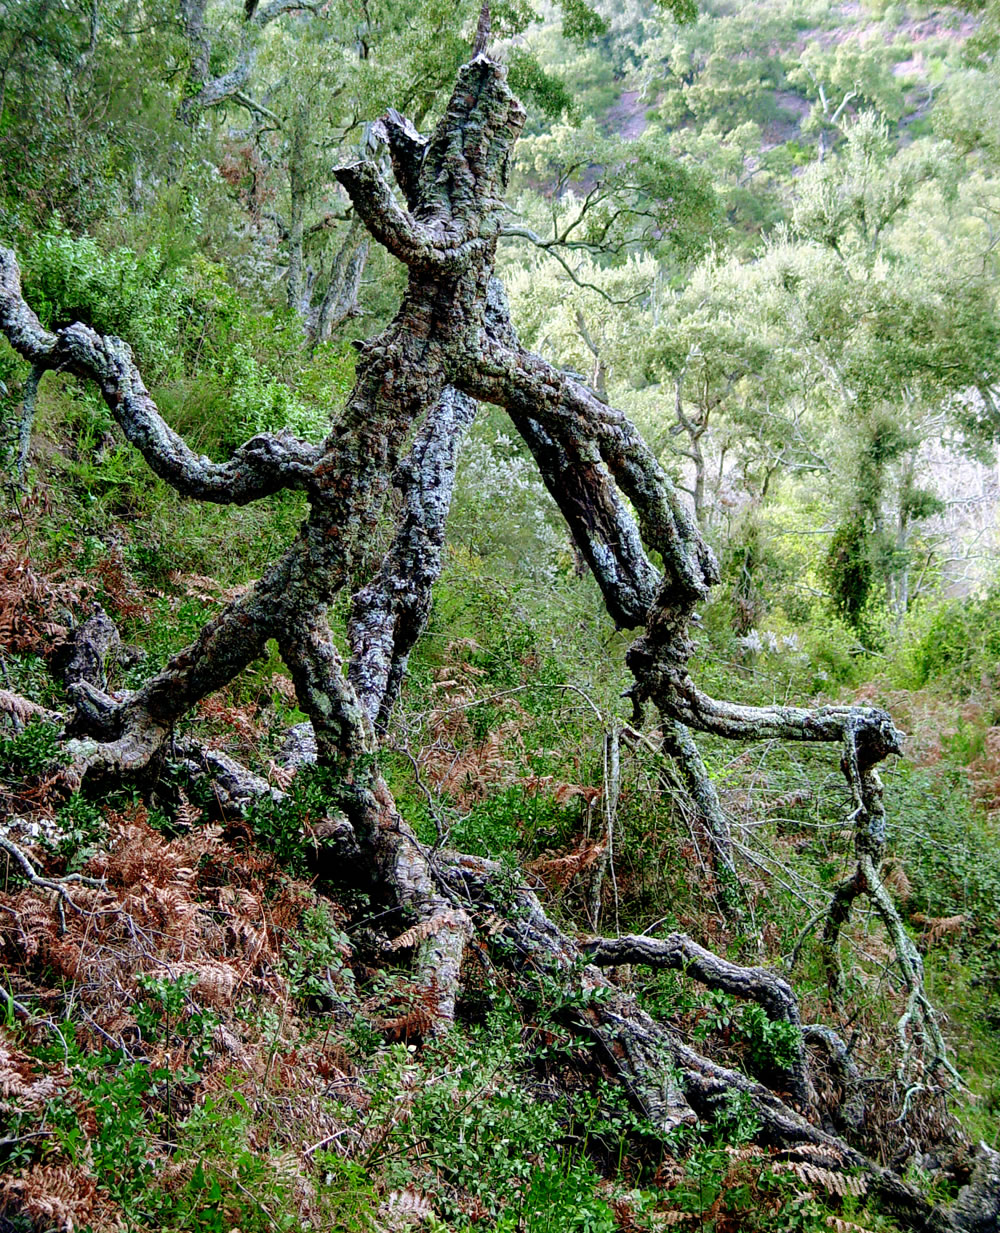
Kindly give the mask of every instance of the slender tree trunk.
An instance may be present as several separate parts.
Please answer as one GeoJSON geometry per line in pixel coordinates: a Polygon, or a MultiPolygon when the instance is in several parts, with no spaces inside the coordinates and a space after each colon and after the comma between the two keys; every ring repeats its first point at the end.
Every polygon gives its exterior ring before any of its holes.
{"type": "Polygon", "coordinates": [[[315,344],[328,341],[335,329],[345,320],[356,313],[361,282],[370,249],[368,233],[356,218],[350,225],[344,238],[333,259],[327,288],[319,304],[310,314],[310,330],[315,344]]]}
{"type": "Polygon", "coordinates": [[[290,209],[288,233],[288,265],[286,290],[288,307],[297,314],[305,315],[308,310],[308,296],[304,288],[304,257],[303,253],[307,190],[305,170],[305,151],[308,113],[304,104],[299,104],[296,109],[292,125],[290,152],[288,165],[290,209]]]}

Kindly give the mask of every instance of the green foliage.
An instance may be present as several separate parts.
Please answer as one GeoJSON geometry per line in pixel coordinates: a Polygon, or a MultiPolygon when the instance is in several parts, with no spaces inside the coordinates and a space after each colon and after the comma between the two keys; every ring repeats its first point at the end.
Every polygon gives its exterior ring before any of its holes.
{"type": "MultiPolygon", "coordinates": [[[[612,404],[627,406],[672,474],[688,478],[674,407],[706,418],[707,528],[731,594],[706,606],[693,671],[723,698],[787,701],[871,685],[874,643],[889,627],[882,586],[921,561],[933,581],[942,551],[917,528],[943,511],[920,452],[938,438],[988,462],[998,423],[991,396],[999,352],[992,219],[997,186],[992,76],[956,71],[958,40],[897,40],[903,12],[866,10],[864,40],[839,11],[794,3],[630,6],[564,1],[540,23],[523,0],[493,7],[513,87],[536,104],[519,159],[518,220],[561,247],[581,288],[555,260],[505,240],[501,260],[524,339],[557,364],[591,374],[598,348],[612,404]],[[901,547],[884,533],[904,523],[901,547]]],[[[389,257],[372,256],[361,287],[362,318],[311,350],[298,306],[289,308],[290,218],[304,218],[303,263],[316,305],[345,232],[328,167],[355,154],[360,124],[397,105],[428,131],[469,44],[477,3],[368,4],[362,15],[328,8],[274,23],[258,46],[247,93],[272,115],[231,102],[177,126],[176,103],[197,90],[176,16],[152,8],[140,40],[116,0],[103,1],[96,48],[89,49],[88,5],[52,12],[31,0],[0,23],[7,92],[0,120],[0,224],[24,254],[26,295],[49,326],[79,318],[132,344],[164,415],[196,450],[223,457],[250,434],[286,427],[315,439],[326,433],[355,377],[352,333],[372,334],[391,315],[403,275],[389,257]]],[[[490,986],[458,1014],[488,1022],[438,1043],[388,1047],[373,1003],[407,995],[397,971],[351,970],[339,915],[318,907],[266,927],[280,931],[289,1009],[240,1003],[233,1016],[269,1043],[269,1075],[248,1099],[212,1044],[217,1017],[199,1004],[191,977],[142,981],[127,1055],[92,1041],[88,1058],[70,1041],[71,1097],[51,1110],[55,1141],[121,1203],[127,1226],[217,1232],[298,1227],[296,1199],[307,1188],[326,1204],[324,1227],[371,1233],[391,1187],[425,1190],[449,1228],[481,1227],[611,1233],[616,1221],[590,1155],[618,1182],[651,1129],[609,1097],[550,1097],[556,1080],[586,1056],[561,1023],[588,1002],[541,977],[529,1024],[490,986]],[[281,1056],[313,1050],[318,1074],[346,1076],[306,1102],[345,1132],[317,1152],[305,1188],[281,1160],[290,1098],[280,1090],[281,1056]],[[81,1102],[101,1120],[92,1157],[78,1133],[81,1102]],[[187,1106],[182,1088],[211,1069],[216,1090],[187,1106]],[[171,1168],[149,1164],[162,1142],[171,1168]]],[[[398,732],[407,752],[446,743],[428,713],[456,717],[453,752],[473,769],[446,792],[402,751],[384,761],[400,809],[430,843],[442,818],[450,846],[512,863],[580,845],[586,820],[578,797],[563,807],[538,779],[599,786],[601,732],[622,711],[622,652],[633,634],[612,632],[530,459],[493,411],[484,410],[466,452],[428,638],[414,651],[398,732]]],[[[107,406],[65,376],[48,376],[39,400],[41,510],[33,548],[93,581],[114,556],[156,593],[122,628],[147,654],[122,683],[134,688],[195,637],[233,585],[253,579],[295,533],[304,500],[288,495],[242,510],[205,511],[180,502],[117,442],[107,406]],[[186,573],[213,575],[213,601],[186,573]]],[[[972,599],[900,614],[891,667],[914,685],[979,692],[984,714],[941,735],[945,766],[888,777],[894,856],[911,880],[910,916],[963,916],[962,932],[927,950],[928,973],[950,973],[987,1026],[997,1023],[1000,962],[990,931],[1000,912],[994,835],[950,761],[976,762],[977,792],[989,785],[1000,603],[994,587],[972,599]]],[[[836,757],[753,751],[750,770],[707,741],[706,756],[726,798],[747,811],[746,841],[759,859],[825,885],[841,874],[836,757]]],[[[681,793],[652,754],[625,750],[613,894],[622,929],[645,928],[666,910],[672,926],[698,930],[708,892],[691,877],[692,848],[681,793]]],[[[750,1143],[760,1128],[748,1099],[732,1092],[707,1136],[684,1140],[686,1179],[668,1195],[635,1192],[636,1217],[656,1226],[664,1201],[721,1228],[824,1229],[826,1213],[758,1158],[741,1165],[724,1147],[750,1143]]],[[[792,1065],[801,1042],[796,1029],[723,997],[705,997],[680,973],[649,979],[645,1004],[769,1081],[792,1065]]],[[[340,784],[306,769],[282,798],[255,806],[248,826],[293,875],[317,866],[312,828],[348,803],[340,784]]],[[[56,805],[55,868],[81,869],[106,833],[100,807],[76,794],[56,805]]],[[[0,776],[18,786],[59,761],[56,730],[36,724],[0,739],[0,776]]],[[[261,699],[270,731],[299,716],[270,681],[280,666],[274,649],[226,697],[261,699]]],[[[771,960],[793,942],[799,917],[774,883],[756,902],[771,960]]],[[[42,701],[57,698],[41,659],[4,654],[5,685],[42,701]]],[[[210,36],[212,72],[231,69],[241,46],[238,5],[210,36]]],[[[16,415],[23,365],[0,346],[5,413],[16,415]]],[[[574,928],[582,923],[576,884],[557,903],[574,928]]],[[[948,1011],[959,1035],[968,1006],[948,1011]]]]}
{"type": "Polygon", "coordinates": [[[0,733],[0,777],[12,780],[19,778],[34,778],[64,761],[64,756],[61,746],[59,728],[45,720],[31,719],[21,731],[10,736],[0,733]]]}
{"type": "Polygon", "coordinates": [[[745,635],[754,627],[759,626],[767,610],[767,596],[776,593],[786,577],[780,559],[767,539],[766,533],[759,519],[750,515],[734,532],[728,542],[722,564],[722,580],[729,587],[733,608],[733,627],[738,634],[745,635]]]}
{"type": "MultiPolygon", "coordinates": [[[[697,1032],[702,1039],[721,1034],[738,1041],[746,1047],[746,1056],[753,1073],[765,1076],[788,1070],[798,1059],[802,1043],[801,1030],[793,1024],[778,1020],[771,1020],[764,1009],[755,1003],[739,1005],[730,996],[719,991],[710,991],[700,1005],[697,1032]]],[[[743,1141],[752,1137],[752,1131],[743,1141]]]]}
{"type": "MultiPolygon", "coordinates": [[[[715,1132],[719,1139],[737,1147],[752,1141],[761,1129],[761,1123],[749,1094],[734,1088],[726,1092],[723,1107],[717,1114],[715,1120],[715,1132]]],[[[748,1007],[747,1010],[760,1009],[759,1007],[748,1007]]]]}
{"type": "Polygon", "coordinates": [[[861,630],[871,596],[874,573],[868,530],[861,514],[854,514],[839,526],[832,537],[825,564],[825,571],[835,609],[856,629],[861,630]]]}
{"type": "Polygon", "coordinates": [[[556,0],[562,15],[562,33],[565,38],[574,42],[583,43],[607,33],[609,23],[585,0],[556,0]]]}
{"type": "Polygon", "coordinates": [[[343,785],[327,768],[304,766],[299,770],[286,793],[278,800],[265,796],[255,801],[248,812],[247,819],[261,845],[271,852],[282,866],[294,875],[303,875],[309,867],[309,851],[315,849],[315,840],[308,837],[308,829],[339,810],[339,802],[343,794],[343,785]]]}
{"type": "Polygon", "coordinates": [[[150,379],[173,369],[176,357],[176,340],[184,308],[176,276],[165,271],[159,251],[154,245],[140,255],[125,247],[106,252],[91,237],[73,237],[58,215],[54,215],[26,253],[23,272],[25,296],[47,328],[53,329],[80,321],[101,333],[117,335],[129,343],[150,379]]]}
{"type": "MultiPolygon", "coordinates": [[[[198,978],[193,972],[174,977],[141,976],[137,983],[143,994],[143,998],[136,1008],[136,1022],[146,1039],[180,1043],[189,1066],[187,1081],[195,1081],[208,1061],[212,1043],[212,1035],[219,1022],[215,1013],[205,1009],[190,996],[198,978]]],[[[183,1082],[186,1076],[182,1070],[177,1077],[183,1082]]]]}
{"type": "Polygon", "coordinates": [[[580,806],[577,800],[561,806],[550,795],[527,790],[523,784],[513,784],[477,803],[453,825],[449,833],[449,843],[462,850],[486,856],[501,853],[515,854],[519,849],[531,853],[547,848],[555,848],[568,840],[579,821],[580,806]]]}
{"type": "MultiPolygon", "coordinates": [[[[434,1070],[419,1088],[406,1121],[395,1128],[390,1117],[394,1095],[411,1060],[401,1048],[388,1054],[372,1081],[373,1108],[368,1120],[387,1119],[387,1136],[375,1136],[375,1151],[384,1156],[403,1149],[417,1149],[437,1180],[436,1209],[458,1229],[470,1227],[469,1219],[452,1197],[458,1190],[476,1198],[495,1228],[511,1231],[526,1227],[552,1233],[565,1229],[578,1233],[611,1233],[616,1226],[610,1206],[595,1193],[599,1179],[591,1163],[568,1142],[560,1152],[558,1145],[568,1139],[569,1111],[564,1101],[525,1100],[518,1081],[519,1027],[509,1008],[502,1005],[491,1014],[487,1028],[464,1039],[454,1035],[445,1045],[450,1062],[446,1070],[434,1070]]],[[[401,1160],[396,1184],[407,1181],[408,1168],[401,1160]]]]}
{"type": "Polygon", "coordinates": [[[545,70],[531,51],[520,47],[513,47],[508,56],[509,79],[513,90],[534,102],[545,116],[556,118],[567,114],[575,115],[575,107],[573,95],[559,77],[545,70]]]}
{"type": "Polygon", "coordinates": [[[941,604],[936,608],[925,629],[917,638],[910,652],[910,658],[915,675],[914,684],[918,687],[935,682],[947,681],[960,690],[968,690],[993,677],[1000,657],[1000,588],[993,586],[983,594],[941,604]]]}
{"type": "Polygon", "coordinates": [[[327,1008],[333,998],[341,1005],[354,994],[354,975],[345,965],[345,957],[351,953],[350,941],[334,921],[327,905],[320,903],[304,912],[298,929],[287,941],[283,949],[289,987],[294,996],[327,1008]]]}
{"type": "Polygon", "coordinates": [[[164,667],[169,657],[190,643],[216,610],[215,606],[202,599],[193,597],[174,600],[161,597],[153,604],[153,621],[145,639],[145,657],[127,673],[127,683],[130,688],[136,688],[164,667]]]}
{"type": "Polygon", "coordinates": [[[288,427],[300,436],[319,438],[329,423],[318,408],[308,406],[294,397],[287,384],[270,376],[256,359],[248,346],[242,343],[235,343],[218,378],[220,391],[224,391],[229,405],[229,416],[225,435],[219,443],[223,450],[230,450],[253,435],[288,427]]]}
{"type": "Polygon", "coordinates": [[[106,838],[107,829],[101,808],[76,791],[57,811],[56,820],[59,836],[52,845],[57,855],[65,861],[67,872],[78,872],[96,852],[101,841],[106,838]]]}
{"type": "Polygon", "coordinates": [[[801,1030],[795,1025],[786,1021],[772,1021],[760,1005],[751,1004],[743,1007],[739,1021],[739,1035],[748,1047],[748,1057],[755,1071],[763,1074],[787,1070],[795,1064],[799,1057],[802,1044],[801,1030]]]}
{"type": "MultiPolygon", "coordinates": [[[[73,1102],[54,1102],[50,1108],[56,1139],[71,1159],[90,1170],[106,1194],[116,1201],[131,1226],[213,1233],[224,1233],[236,1226],[259,1233],[298,1228],[293,1211],[288,1210],[292,1184],[277,1162],[251,1148],[252,1117],[250,1107],[239,1093],[209,1096],[177,1125],[170,1111],[170,1093],[176,1081],[169,1068],[127,1061],[111,1051],[89,1056],[73,1051],[74,1099],[87,1101],[98,1129],[84,1147],[73,1102]],[[151,1150],[154,1138],[164,1134],[171,1136],[180,1184],[154,1167],[151,1150]]],[[[184,1004],[184,987],[171,981],[151,984],[152,999],[175,1030],[184,1021],[171,1018],[184,1004]]],[[[190,1019],[185,1033],[208,1030],[210,1025],[190,1019]]]]}
{"type": "MultiPolygon", "coordinates": [[[[955,977],[966,986],[966,1008],[980,1024],[1000,1025],[1000,949],[996,942],[994,924],[1000,917],[1000,859],[997,855],[993,823],[971,804],[966,770],[948,766],[936,773],[903,764],[887,784],[886,802],[891,822],[889,849],[906,873],[909,889],[905,910],[917,921],[958,919],[961,928],[936,943],[932,951],[954,946],[955,957],[941,956],[940,963],[960,967],[955,977]]],[[[988,787],[994,793],[995,767],[991,760],[985,762],[988,787]]]]}

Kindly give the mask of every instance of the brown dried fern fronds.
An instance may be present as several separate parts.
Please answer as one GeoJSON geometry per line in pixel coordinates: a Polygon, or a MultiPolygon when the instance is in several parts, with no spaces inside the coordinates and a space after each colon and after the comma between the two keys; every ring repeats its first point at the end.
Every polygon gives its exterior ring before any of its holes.
{"type": "Polygon", "coordinates": [[[22,1177],[0,1179],[0,1206],[27,1216],[36,1231],[68,1233],[85,1226],[97,1230],[109,1230],[122,1227],[112,1214],[109,1202],[100,1196],[94,1179],[78,1167],[65,1164],[34,1164],[22,1177]]]}
{"type": "Polygon", "coordinates": [[[413,986],[406,993],[405,1009],[397,1015],[390,1018],[383,1018],[379,1024],[380,1029],[389,1039],[407,1041],[421,1041],[433,1034],[442,1018],[441,998],[436,988],[432,986],[427,987],[413,986]]]}
{"type": "Polygon", "coordinates": [[[37,1073],[38,1064],[11,1041],[7,1029],[0,1027],[0,1104],[12,1106],[16,1111],[39,1111],[44,1109],[48,1102],[65,1090],[70,1082],[69,1073],[64,1069],[52,1066],[42,1076],[37,1073]]]}
{"type": "Polygon", "coordinates": [[[6,715],[12,717],[17,723],[26,723],[33,719],[39,719],[54,723],[62,721],[62,716],[43,707],[9,690],[0,689],[0,715],[6,715]]]}
{"type": "Polygon", "coordinates": [[[0,644],[12,651],[50,654],[55,644],[69,633],[67,625],[52,621],[52,613],[71,612],[83,603],[87,590],[85,585],[63,581],[56,572],[42,573],[30,557],[8,537],[0,537],[0,644]]]}
{"type": "Polygon", "coordinates": [[[904,902],[912,896],[913,890],[911,882],[901,861],[893,858],[882,866],[881,874],[884,885],[895,894],[900,901],[904,902]]]}
{"type": "Polygon", "coordinates": [[[780,1162],[774,1166],[775,1172],[790,1172],[808,1185],[821,1187],[830,1193],[840,1197],[852,1196],[861,1197],[868,1193],[868,1182],[862,1177],[848,1174],[800,1161],[780,1162]]]}
{"type": "Polygon", "coordinates": [[[527,869],[538,877],[551,889],[563,890],[568,886],[574,876],[591,866],[603,856],[607,849],[607,841],[596,842],[584,839],[576,848],[561,856],[544,856],[536,859],[527,865],[527,869]]]}
{"type": "Polygon", "coordinates": [[[414,947],[420,942],[450,928],[465,928],[466,918],[464,914],[456,911],[444,910],[418,923],[385,944],[384,949],[391,952],[414,947]]]}
{"type": "Polygon", "coordinates": [[[835,1233],[873,1233],[873,1231],[863,1226],[834,1215],[830,1215],[826,1217],[826,1225],[835,1231],[835,1233]]]}
{"type": "Polygon", "coordinates": [[[843,1153],[832,1144],[814,1144],[806,1142],[795,1145],[782,1153],[786,1163],[802,1158],[814,1163],[818,1163],[826,1167],[844,1159],[843,1153]]]}
{"type": "Polygon", "coordinates": [[[926,946],[933,945],[945,938],[955,937],[960,934],[963,926],[966,922],[967,917],[963,914],[944,917],[930,917],[920,913],[916,913],[910,918],[913,923],[922,927],[923,931],[920,941],[926,946]]]}
{"type": "Polygon", "coordinates": [[[127,565],[120,544],[113,544],[105,555],[93,567],[109,606],[117,617],[127,620],[148,620],[151,614],[150,593],[139,585],[127,565]]]}
{"type": "Polygon", "coordinates": [[[433,1204],[429,1198],[409,1186],[404,1190],[391,1192],[380,1206],[380,1216],[386,1220],[390,1229],[398,1230],[425,1222],[434,1215],[433,1204]]]}

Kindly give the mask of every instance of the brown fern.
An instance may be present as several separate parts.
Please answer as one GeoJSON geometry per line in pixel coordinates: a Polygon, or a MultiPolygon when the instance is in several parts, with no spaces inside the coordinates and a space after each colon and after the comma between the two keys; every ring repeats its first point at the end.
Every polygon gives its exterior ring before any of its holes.
{"type": "Polygon", "coordinates": [[[174,819],[175,825],[181,828],[189,828],[201,823],[203,812],[201,808],[189,802],[182,789],[179,793],[180,802],[176,809],[174,819]]]}
{"type": "Polygon", "coordinates": [[[898,899],[904,902],[912,896],[912,885],[901,862],[897,859],[886,863],[881,872],[882,879],[885,886],[896,894],[898,899]]]}
{"type": "Polygon", "coordinates": [[[606,851],[606,842],[598,842],[583,840],[576,848],[561,856],[543,856],[529,863],[527,868],[544,882],[552,889],[564,889],[577,874],[594,864],[606,851]]]}
{"type": "Polygon", "coordinates": [[[393,1228],[423,1223],[434,1215],[433,1205],[430,1199],[411,1188],[400,1191],[392,1191],[381,1208],[393,1228]]]}
{"type": "Polygon", "coordinates": [[[789,1171],[807,1184],[820,1186],[827,1191],[840,1197],[851,1195],[860,1197],[867,1193],[868,1187],[865,1179],[804,1162],[795,1161],[777,1164],[774,1171],[789,1171]]]}
{"type": "Polygon", "coordinates": [[[934,944],[946,937],[953,937],[959,934],[966,920],[966,916],[962,914],[945,917],[929,917],[916,912],[911,918],[912,922],[923,927],[921,939],[924,945],[929,946],[934,944]]]}
{"type": "Polygon", "coordinates": [[[0,714],[10,715],[20,722],[25,723],[34,718],[44,719],[53,717],[52,713],[39,705],[8,690],[0,689],[0,714]]]}
{"type": "Polygon", "coordinates": [[[448,909],[420,922],[395,938],[384,944],[387,951],[394,951],[412,948],[424,939],[434,936],[447,928],[465,927],[465,917],[448,909]]]}

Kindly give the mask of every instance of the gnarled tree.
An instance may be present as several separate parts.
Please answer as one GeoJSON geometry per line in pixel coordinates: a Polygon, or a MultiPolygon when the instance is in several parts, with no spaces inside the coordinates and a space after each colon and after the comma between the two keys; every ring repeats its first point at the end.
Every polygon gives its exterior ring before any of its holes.
{"type": "MultiPolygon", "coordinates": [[[[885,823],[877,765],[901,745],[887,713],[872,707],[747,707],[706,696],[689,675],[691,616],[718,577],[715,560],[676,490],[628,418],[575,379],[519,346],[493,268],[509,160],[525,115],[499,63],[483,51],[462,68],[445,114],[429,139],[394,112],[380,122],[402,201],[370,160],[338,168],[336,174],[369,234],[409,269],[408,287],[393,322],[361,348],[356,384],[326,441],[315,447],[284,433],[255,436],[223,463],[195,455],[161,418],[124,342],[76,324],[48,333],[24,301],[14,254],[0,249],[0,329],[38,375],[62,369],[96,382],[121,429],[161,478],[194,499],[242,505],[284,488],[304,491],[310,510],[294,543],[248,593],[231,603],[159,674],[123,701],[115,701],[84,675],[72,688],[81,772],[98,778],[153,774],[177,721],[206,695],[226,685],[275,639],[312,725],[315,756],[330,772],[331,860],[362,863],[388,896],[429,927],[414,929],[414,976],[436,1000],[442,1024],[453,1018],[462,953],[485,918],[495,959],[515,967],[528,988],[552,979],[579,993],[576,1026],[592,1035],[631,1098],[660,1134],[714,1115],[734,1090],[756,1111],[762,1140],[790,1152],[804,1147],[835,1169],[854,1168],[911,1228],[994,1229],[1000,1208],[1000,1158],[982,1148],[970,1185],[952,1206],[935,1207],[893,1173],[870,1161],[822,1124],[805,1043],[777,1091],[701,1056],[606,978],[604,968],[625,962],[671,967],[702,983],[760,1003],[771,1017],[799,1024],[799,1002],[775,972],[727,963],[685,936],[574,940],[550,921],[536,896],[486,860],[425,848],[401,816],[378,769],[378,746],[437,579],[459,445],[480,401],[505,408],[534,457],[619,627],[643,627],[628,653],[636,724],[651,705],[660,714],[666,751],[676,757],[706,819],[720,870],[735,875],[724,817],[693,740],[692,730],[736,740],[760,738],[837,743],[852,797],[857,867],[833,897],[823,934],[833,992],[838,993],[837,936],[857,896],[868,895],[893,938],[909,1005],[899,1029],[903,1057],[920,1047],[927,1076],[949,1070],[936,1018],[923,990],[921,964],[878,873],[885,823]],[[346,666],[331,639],[326,609],[371,545],[392,484],[404,494],[394,539],[373,578],[353,599],[346,666]]],[[[802,1032],[850,1069],[850,1059],[831,1030],[811,1025],[802,1032]]]]}

